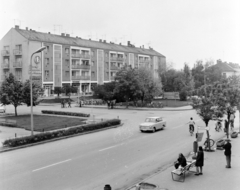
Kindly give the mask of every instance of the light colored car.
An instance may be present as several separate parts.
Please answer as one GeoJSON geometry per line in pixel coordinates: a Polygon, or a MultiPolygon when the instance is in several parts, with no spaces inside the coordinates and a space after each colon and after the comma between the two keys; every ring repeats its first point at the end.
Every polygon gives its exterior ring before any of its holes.
{"type": "Polygon", "coordinates": [[[163,117],[150,117],[146,118],[144,123],[141,123],[139,127],[141,132],[147,131],[151,131],[154,132],[158,130],[163,129],[165,126],[166,128],[166,121],[161,118],[163,117]]]}
{"type": "Polygon", "coordinates": [[[1,113],[5,113],[6,112],[6,108],[5,105],[1,104],[0,105],[0,111],[1,113]]]}

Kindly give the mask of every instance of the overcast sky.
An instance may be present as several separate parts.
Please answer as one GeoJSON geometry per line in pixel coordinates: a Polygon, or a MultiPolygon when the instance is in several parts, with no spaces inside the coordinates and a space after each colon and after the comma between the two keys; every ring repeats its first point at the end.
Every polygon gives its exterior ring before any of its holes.
{"type": "Polygon", "coordinates": [[[15,25],[20,25],[21,29],[27,27],[42,32],[49,32],[59,34],[63,32],[68,33],[72,36],[77,36],[88,39],[105,39],[117,43],[121,43],[125,44],[129,41],[137,46],[152,47],[160,53],[166,56],[167,62],[173,62],[176,69],[182,69],[185,62],[192,67],[196,60],[201,59],[204,61],[211,59],[215,61],[218,59],[229,62],[240,63],[240,0],[67,0],[0,0],[0,39],[15,25]]]}

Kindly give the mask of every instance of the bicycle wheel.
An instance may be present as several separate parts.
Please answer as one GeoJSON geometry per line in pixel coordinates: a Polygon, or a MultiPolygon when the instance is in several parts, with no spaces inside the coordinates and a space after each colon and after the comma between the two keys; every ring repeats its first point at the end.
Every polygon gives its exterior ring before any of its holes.
{"type": "Polygon", "coordinates": [[[212,147],[215,143],[215,141],[211,139],[209,139],[210,147],[212,147]]]}

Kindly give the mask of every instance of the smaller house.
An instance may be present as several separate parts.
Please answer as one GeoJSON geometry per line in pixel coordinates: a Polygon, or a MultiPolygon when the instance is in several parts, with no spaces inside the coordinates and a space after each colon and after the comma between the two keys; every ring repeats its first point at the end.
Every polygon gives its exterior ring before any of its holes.
{"type": "Polygon", "coordinates": [[[217,64],[215,66],[219,67],[221,71],[221,74],[227,78],[234,75],[240,75],[240,68],[239,64],[233,63],[222,62],[221,60],[217,60],[217,64]]]}

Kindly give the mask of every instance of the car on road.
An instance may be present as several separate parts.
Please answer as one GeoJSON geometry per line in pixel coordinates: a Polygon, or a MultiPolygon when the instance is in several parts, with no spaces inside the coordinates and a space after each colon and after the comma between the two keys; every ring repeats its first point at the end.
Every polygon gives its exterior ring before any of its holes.
{"type": "Polygon", "coordinates": [[[166,128],[166,121],[162,119],[164,118],[160,117],[147,117],[144,122],[145,123],[141,123],[139,127],[140,131],[142,132],[146,131],[150,131],[154,132],[158,130],[163,129],[165,126],[166,128]]]}
{"type": "Polygon", "coordinates": [[[0,113],[5,113],[6,112],[6,108],[5,105],[1,104],[0,105],[0,113]]]}

